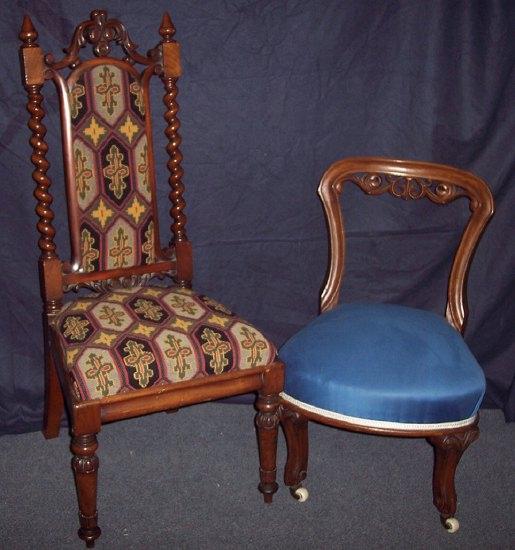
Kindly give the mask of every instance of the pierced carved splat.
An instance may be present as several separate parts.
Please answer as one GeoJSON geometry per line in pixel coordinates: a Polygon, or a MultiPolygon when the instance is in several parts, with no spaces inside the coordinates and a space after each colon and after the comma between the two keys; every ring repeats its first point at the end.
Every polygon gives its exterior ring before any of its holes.
{"type": "Polygon", "coordinates": [[[494,211],[493,200],[490,190],[484,181],[472,174],[452,167],[433,163],[377,158],[358,157],[336,161],[323,175],[318,191],[322,200],[329,229],[331,251],[329,272],[321,295],[320,308],[322,312],[331,309],[338,303],[345,262],[345,234],[342,214],[340,208],[340,195],[346,182],[354,183],[368,195],[380,195],[386,193],[405,200],[415,200],[426,198],[437,204],[443,205],[461,197],[467,197],[472,214],[464,231],[454,259],[448,284],[446,314],[447,319],[458,331],[464,331],[467,314],[466,285],[468,272],[474,251],[485,228],[494,211]]]}
{"type": "Polygon", "coordinates": [[[360,187],[366,193],[372,195],[377,195],[388,193],[394,197],[406,200],[417,200],[423,198],[427,198],[433,202],[439,204],[445,204],[455,199],[466,195],[466,191],[457,185],[449,182],[445,182],[419,177],[400,176],[386,173],[364,173],[362,174],[352,174],[348,179],[360,187]]]}
{"type": "Polygon", "coordinates": [[[106,10],[93,10],[90,15],[90,20],[84,21],[77,26],[69,46],[64,49],[66,55],[60,61],[55,61],[51,54],[45,55],[45,63],[55,71],[65,67],[75,68],[80,62],[79,51],[88,43],[92,45],[94,54],[99,57],[104,57],[109,54],[111,47],[111,42],[118,44],[126,54],[124,61],[132,64],[136,62],[146,65],[153,63],[155,59],[141,55],[137,50],[138,45],[132,41],[125,26],[119,21],[115,19],[108,19],[106,10]]]}
{"type": "Polygon", "coordinates": [[[102,293],[119,288],[131,288],[137,286],[147,286],[153,278],[157,278],[161,280],[166,276],[173,278],[173,272],[160,272],[158,273],[145,273],[140,275],[136,275],[117,277],[106,279],[66,285],[64,289],[65,292],[72,291],[77,292],[80,287],[85,287],[95,292],[102,293]]]}

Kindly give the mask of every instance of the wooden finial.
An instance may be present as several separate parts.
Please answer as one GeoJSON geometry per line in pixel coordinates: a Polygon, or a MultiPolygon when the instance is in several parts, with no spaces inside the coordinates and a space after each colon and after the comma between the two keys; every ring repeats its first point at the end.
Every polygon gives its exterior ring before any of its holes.
{"type": "Polygon", "coordinates": [[[23,21],[21,29],[19,35],[20,40],[27,46],[32,46],[37,39],[38,38],[38,34],[29,16],[25,14],[23,21]]]}
{"type": "Polygon", "coordinates": [[[172,38],[176,31],[176,30],[173,24],[170,16],[168,12],[165,12],[163,15],[160,28],[159,27],[159,32],[162,38],[162,42],[171,42],[172,38]]]}

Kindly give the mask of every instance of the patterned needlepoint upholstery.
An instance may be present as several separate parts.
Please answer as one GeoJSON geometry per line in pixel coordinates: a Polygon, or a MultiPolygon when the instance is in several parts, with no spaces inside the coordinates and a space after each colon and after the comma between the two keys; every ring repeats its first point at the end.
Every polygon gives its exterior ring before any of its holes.
{"type": "Polygon", "coordinates": [[[413,424],[430,424],[462,421],[473,417],[477,412],[485,391],[485,380],[483,372],[459,333],[442,317],[431,312],[389,304],[343,304],[317,318],[294,336],[280,349],[279,356],[286,364],[285,397],[322,410],[321,414],[337,414],[364,420],[362,424],[367,425],[367,420],[413,424]]]}
{"type": "Polygon", "coordinates": [[[73,142],[73,175],[75,183],[80,235],[82,266],[85,272],[134,266],[154,262],[154,236],[155,224],[152,204],[153,196],[151,161],[148,145],[149,137],[145,128],[146,100],[137,73],[127,64],[127,71],[114,64],[103,63],[84,71],[80,67],[73,72],[68,83],[68,96],[73,142]]]}
{"type": "Polygon", "coordinates": [[[275,348],[260,332],[214,300],[182,288],[168,288],[147,286],[115,290],[104,294],[85,297],[69,303],[54,321],[53,329],[58,335],[64,363],[67,367],[77,399],[82,400],[101,398],[134,390],[266,365],[275,357],[275,348]]]}

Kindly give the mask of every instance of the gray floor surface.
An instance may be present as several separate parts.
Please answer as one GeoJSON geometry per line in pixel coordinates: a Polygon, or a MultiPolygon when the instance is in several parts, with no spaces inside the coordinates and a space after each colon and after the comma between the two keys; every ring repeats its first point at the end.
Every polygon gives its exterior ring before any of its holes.
{"type": "MultiPolygon", "coordinates": [[[[515,424],[505,424],[500,411],[488,410],[482,412],[480,439],[464,454],[457,476],[461,529],[454,535],[447,534],[440,525],[431,495],[432,451],[426,441],[366,436],[310,423],[311,456],[307,482],[311,497],[305,503],[297,503],[282,484],[271,505],[265,505],[256,487],[258,481],[257,448],[253,425],[254,411],[250,406],[215,403],[184,408],[175,414],[159,414],[104,426],[99,438],[100,445],[99,522],[103,532],[95,547],[99,549],[241,549],[326,549],[417,548],[504,549],[515,548],[515,424]]],[[[83,548],[76,536],[77,523],[76,504],[66,429],[58,439],[45,441],[40,433],[0,437],[0,547],[7,549],[83,548]]],[[[280,477],[285,458],[285,447],[281,436],[278,463],[280,477]]]]}

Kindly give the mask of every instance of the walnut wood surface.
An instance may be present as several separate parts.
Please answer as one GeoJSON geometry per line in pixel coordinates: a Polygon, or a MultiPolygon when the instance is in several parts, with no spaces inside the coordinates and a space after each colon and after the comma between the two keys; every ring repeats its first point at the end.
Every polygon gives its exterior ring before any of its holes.
{"type": "Polygon", "coordinates": [[[281,422],[285,435],[287,446],[287,460],[284,472],[284,483],[291,487],[296,487],[306,478],[307,472],[309,450],[308,427],[308,419],[300,413],[281,404],[281,422]]]}
{"type": "Polygon", "coordinates": [[[481,235],[494,211],[493,199],[487,184],[483,180],[472,174],[449,166],[423,162],[362,157],[345,159],[337,162],[330,166],[323,176],[318,191],[323,204],[330,235],[331,258],[328,276],[321,296],[320,309],[326,311],[333,308],[338,302],[344,270],[345,254],[345,236],[343,218],[340,208],[339,198],[346,182],[351,182],[357,185],[367,194],[374,195],[389,193],[395,197],[407,200],[426,198],[437,204],[443,205],[461,197],[468,197],[471,216],[463,234],[454,258],[448,284],[446,314],[448,321],[460,332],[464,331],[468,312],[466,292],[467,276],[471,261],[481,235]]]}
{"type": "Polygon", "coordinates": [[[98,447],[97,439],[95,434],[90,434],[81,436],[73,436],[71,444],[71,450],[73,454],[71,463],[74,474],[79,506],[79,514],[80,528],[78,532],[79,537],[86,542],[87,547],[93,547],[95,540],[100,536],[101,531],[97,523],[98,517],[96,501],[97,499],[97,478],[99,466],[99,460],[95,452],[98,447]]]}
{"type": "Polygon", "coordinates": [[[72,440],[72,463],[78,498],[80,527],[79,536],[91,548],[101,533],[97,519],[96,498],[99,461],[96,452],[98,445],[96,437],[104,423],[162,411],[176,410],[181,407],[248,392],[258,392],[256,424],[258,439],[260,467],[260,490],[269,503],[275,490],[277,431],[279,420],[279,393],[283,390],[284,366],[280,361],[240,371],[153,387],[89,401],[79,401],[71,386],[57,337],[50,329],[50,323],[63,307],[63,293],[83,286],[102,293],[113,286],[132,286],[144,284],[153,276],[162,277],[176,270],[175,282],[182,286],[191,286],[193,273],[191,244],[187,238],[184,194],[182,175],[177,95],[177,79],[181,73],[179,44],[173,39],[175,29],[169,15],[165,12],[159,30],[161,40],[146,56],[140,55],[121,21],[109,18],[104,10],[94,10],[89,20],[79,23],[63,58],[55,60],[51,54],[44,55],[37,42],[38,35],[28,15],[24,19],[20,35],[20,59],[23,83],[28,95],[27,108],[30,115],[33,179],[36,184],[35,196],[37,200],[40,286],[43,305],[45,356],[45,401],[44,436],[50,438],[58,436],[64,403],[67,409],[72,440]],[[90,68],[108,62],[140,79],[147,113],[150,113],[148,86],[152,75],[158,75],[163,81],[167,145],[172,225],[172,237],[168,246],[161,248],[158,229],[151,118],[146,116],[146,125],[152,194],[152,207],[156,224],[155,251],[156,261],[152,264],[84,273],[80,270],[81,258],[78,209],[73,171],[71,115],[67,94],[68,86],[90,68]],[[49,164],[46,158],[48,147],[45,141],[44,111],[42,89],[46,79],[54,82],[60,102],[61,125],[71,249],[71,259],[63,262],[58,256],[55,243],[54,213],[52,209],[51,181],[47,175],[49,164]],[[125,55],[122,60],[109,56],[113,41],[120,46],[125,55]],[[83,60],[80,56],[82,47],[92,45],[95,58],[83,60]],[[135,64],[144,65],[141,74],[135,69],[135,64]]]}
{"type": "Polygon", "coordinates": [[[457,505],[457,499],[454,481],[457,466],[462,455],[469,445],[479,437],[479,429],[476,421],[474,425],[462,430],[451,433],[438,436],[433,436],[428,438],[429,443],[433,445],[435,452],[435,459],[433,475],[433,503],[440,513],[443,520],[455,516],[457,505]]]}
{"type": "MultiPolygon", "coordinates": [[[[321,294],[320,309],[322,313],[337,306],[344,271],[345,251],[345,236],[343,218],[340,207],[340,196],[346,182],[354,183],[368,195],[378,195],[388,193],[394,197],[408,201],[426,198],[437,205],[444,205],[462,197],[468,198],[471,214],[455,255],[448,283],[446,314],[448,322],[460,332],[464,331],[468,312],[466,293],[467,274],[479,239],[494,211],[493,199],[487,184],[473,174],[448,166],[422,162],[363,157],[345,159],[332,164],[323,176],[318,191],[324,207],[330,240],[330,264],[326,281],[321,294]]],[[[477,415],[474,424],[459,428],[440,428],[428,431],[417,429],[405,430],[362,426],[305,410],[286,401],[281,401],[282,422],[287,442],[288,457],[284,475],[286,485],[297,487],[306,476],[308,449],[307,424],[309,420],[351,431],[380,435],[402,437],[425,437],[435,448],[435,461],[433,475],[434,504],[440,513],[442,520],[452,517],[456,511],[456,497],[454,478],[458,463],[464,451],[479,435],[477,415]]]]}

